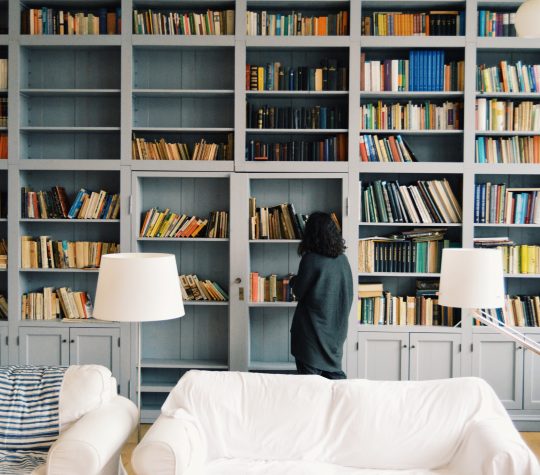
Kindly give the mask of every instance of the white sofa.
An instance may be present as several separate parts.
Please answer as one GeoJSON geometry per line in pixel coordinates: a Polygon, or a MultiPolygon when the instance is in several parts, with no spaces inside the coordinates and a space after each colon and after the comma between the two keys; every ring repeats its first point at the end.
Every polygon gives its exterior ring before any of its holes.
{"type": "Polygon", "coordinates": [[[162,407],[162,413],[133,453],[132,464],[137,475],[248,475],[343,475],[347,474],[376,475],[540,475],[538,461],[522,440],[490,386],[481,379],[471,378],[417,382],[379,382],[366,380],[330,381],[317,376],[274,375],[250,373],[190,371],[177,384],[162,407]]]}
{"type": "Polygon", "coordinates": [[[117,475],[124,472],[120,457],[121,450],[138,423],[138,412],[136,406],[128,399],[117,395],[117,382],[106,367],[95,365],[70,366],[65,374],[60,393],[59,409],[60,427],[60,436],[49,450],[46,463],[32,472],[33,475],[117,475]]]}

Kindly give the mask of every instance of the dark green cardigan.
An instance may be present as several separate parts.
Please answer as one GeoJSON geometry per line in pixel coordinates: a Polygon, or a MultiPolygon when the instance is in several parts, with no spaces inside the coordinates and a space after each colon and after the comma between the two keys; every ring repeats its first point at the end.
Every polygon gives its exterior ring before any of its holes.
{"type": "Polygon", "coordinates": [[[291,328],[291,352],[295,358],[311,366],[324,371],[340,371],[343,352],[343,345],[347,335],[348,318],[353,298],[353,283],[351,269],[347,258],[343,254],[335,258],[328,257],[314,253],[308,253],[302,257],[297,276],[292,279],[292,289],[298,301],[291,328]]]}

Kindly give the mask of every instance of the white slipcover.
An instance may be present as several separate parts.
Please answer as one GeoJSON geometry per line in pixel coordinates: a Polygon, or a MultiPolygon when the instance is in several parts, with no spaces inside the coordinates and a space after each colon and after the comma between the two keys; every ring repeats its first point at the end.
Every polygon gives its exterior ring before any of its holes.
{"type": "Polygon", "coordinates": [[[247,373],[190,371],[180,380],[163,405],[161,415],[133,453],[133,466],[138,475],[220,474],[295,475],[307,474],[336,475],[356,474],[367,475],[540,475],[538,463],[516,430],[502,405],[489,385],[479,378],[461,378],[434,381],[384,382],[357,380],[332,381],[316,376],[275,375],[247,373]]]}

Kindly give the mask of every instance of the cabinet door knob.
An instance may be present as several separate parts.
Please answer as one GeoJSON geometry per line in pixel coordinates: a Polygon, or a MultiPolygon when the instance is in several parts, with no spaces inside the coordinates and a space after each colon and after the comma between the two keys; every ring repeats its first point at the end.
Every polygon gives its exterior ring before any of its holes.
{"type": "Polygon", "coordinates": [[[239,277],[237,277],[234,281],[235,284],[240,284],[242,281],[243,280],[239,277]]]}
{"type": "Polygon", "coordinates": [[[515,349],[520,350],[524,348],[521,346],[519,346],[515,349]]]}
{"type": "Polygon", "coordinates": [[[70,343],[75,343],[75,341],[76,340],[72,339],[71,338],[70,343]]]}
{"type": "Polygon", "coordinates": [[[403,348],[407,348],[407,345],[405,344],[404,343],[403,348]]]}
{"type": "Polygon", "coordinates": [[[62,339],[62,343],[67,343],[67,339],[62,339]]]}
{"type": "Polygon", "coordinates": [[[411,349],[414,349],[415,347],[415,345],[413,345],[412,344],[411,349]]]}

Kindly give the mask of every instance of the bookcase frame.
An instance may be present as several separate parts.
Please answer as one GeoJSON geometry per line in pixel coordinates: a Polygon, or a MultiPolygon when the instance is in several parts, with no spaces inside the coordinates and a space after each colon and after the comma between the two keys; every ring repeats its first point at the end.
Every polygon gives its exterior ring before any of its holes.
{"type": "MultiPolygon", "coordinates": [[[[359,180],[369,179],[370,175],[397,175],[409,181],[416,175],[429,175],[435,178],[458,174],[462,184],[463,224],[450,229],[460,235],[463,246],[471,248],[476,227],[473,222],[474,184],[478,175],[526,175],[540,178],[539,165],[496,165],[475,163],[475,71],[478,52],[492,50],[526,51],[540,54],[539,41],[519,38],[476,38],[478,8],[519,5],[520,0],[394,0],[389,2],[381,0],[206,0],[181,4],[214,8],[235,5],[236,33],[230,36],[164,36],[131,34],[133,5],[143,8],[156,4],[147,0],[121,0],[123,30],[118,36],[29,36],[20,34],[21,3],[17,0],[0,0],[0,11],[8,7],[8,34],[0,34],[0,47],[7,48],[9,61],[8,92],[8,160],[0,162],[0,172],[8,175],[8,215],[6,229],[9,249],[9,267],[5,272],[10,319],[0,323],[0,355],[11,363],[19,362],[18,335],[22,327],[51,328],[119,329],[122,342],[119,380],[121,392],[136,400],[137,328],[130,325],[20,321],[21,280],[19,244],[22,228],[19,217],[20,181],[25,172],[35,170],[47,175],[49,182],[57,171],[90,171],[97,174],[110,172],[118,175],[121,205],[119,222],[93,225],[115,227],[122,251],[138,251],[135,213],[140,213],[136,180],[149,174],[166,179],[170,177],[228,177],[230,193],[230,220],[228,303],[228,358],[218,364],[180,361],[142,366],[151,384],[143,387],[145,392],[165,394],[172,385],[170,369],[179,370],[192,368],[249,370],[249,318],[250,312],[249,295],[250,247],[270,245],[249,243],[248,208],[251,180],[312,179],[342,179],[342,200],[343,234],[348,246],[347,252],[354,274],[357,268],[360,206],[359,180]],[[348,106],[348,162],[245,162],[246,127],[245,106],[247,96],[268,99],[265,93],[245,93],[245,70],[247,54],[256,57],[257,49],[289,51],[310,49],[323,51],[338,47],[348,54],[349,89],[345,95],[348,106]],[[226,94],[234,106],[232,130],[235,144],[233,161],[200,162],[188,161],[132,161],[131,144],[134,121],[134,95],[145,95],[133,88],[134,60],[138,48],[178,51],[227,48],[234,53],[234,88],[226,94]],[[23,158],[22,94],[26,94],[21,70],[24,48],[42,48],[52,51],[59,47],[70,51],[79,48],[117,48],[120,52],[120,89],[111,94],[119,95],[119,155],[111,159],[80,160],[66,159],[29,160],[23,158]],[[417,97],[464,101],[464,131],[449,133],[453,140],[463,141],[463,156],[452,162],[384,163],[362,163],[359,158],[360,100],[406,100],[417,97]],[[403,50],[409,48],[438,48],[462,51],[465,62],[465,90],[461,93],[362,93],[359,89],[361,51],[403,50]],[[464,8],[466,13],[466,35],[458,37],[362,37],[360,29],[361,8],[366,5],[372,10],[381,7],[399,9],[464,8]],[[246,35],[245,20],[247,9],[269,7],[283,10],[344,7],[350,9],[350,34],[346,36],[314,37],[259,37],[246,35]]],[[[350,314],[348,336],[344,352],[344,362],[349,377],[364,377],[358,366],[358,336],[367,332],[399,334],[406,338],[424,334],[459,338],[461,375],[472,375],[478,340],[493,338],[490,330],[474,326],[466,317],[461,328],[358,325],[356,301],[350,314]]],[[[521,365],[521,394],[529,394],[531,403],[515,402],[509,412],[518,426],[523,429],[540,430],[540,408],[534,403],[540,396],[533,360],[526,354],[515,363],[521,365]]],[[[253,371],[291,371],[292,365],[268,363],[250,366],[253,371]]],[[[143,409],[143,420],[151,421],[156,417],[160,399],[150,399],[149,407],[143,409]]],[[[390,279],[416,279],[415,275],[371,275],[371,281],[390,279]]],[[[174,9],[180,2],[172,0],[159,0],[159,8],[174,9]]],[[[33,278],[46,286],[49,272],[36,272],[33,278]]],[[[376,231],[414,228],[413,226],[381,225],[376,231]]],[[[196,98],[209,93],[196,89],[183,93],[196,98]]],[[[438,132],[424,132],[416,135],[432,141],[438,132]]],[[[535,285],[539,276],[514,277],[535,285]]],[[[528,334],[540,338],[540,328],[525,328],[528,334]]],[[[50,92],[65,97],[74,91],[59,90],[50,92]]],[[[201,269],[200,274],[211,279],[210,269],[201,269]]],[[[509,377],[502,375],[499,383],[509,385],[509,377]]],[[[296,97],[313,97],[304,93],[288,93],[296,97]]],[[[540,94],[531,94],[527,97],[539,101],[540,94]]],[[[157,73],[167,74],[165,63],[157,73]]],[[[273,304],[290,309],[294,304],[273,304]]],[[[203,338],[193,344],[207,345],[203,338]]],[[[91,74],[101,74],[98,65],[91,74]]],[[[294,243],[278,244],[293,248],[294,243]]],[[[526,232],[532,236],[533,227],[526,232]]]]}

